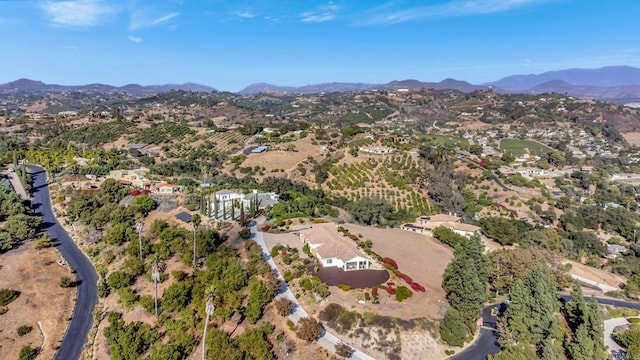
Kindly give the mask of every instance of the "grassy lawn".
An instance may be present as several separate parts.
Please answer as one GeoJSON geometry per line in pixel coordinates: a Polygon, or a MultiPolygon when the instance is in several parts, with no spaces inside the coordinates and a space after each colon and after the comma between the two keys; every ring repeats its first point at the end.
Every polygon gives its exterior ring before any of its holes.
{"type": "Polygon", "coordinates": [[[554,150],[542,144],[535,141],[528,140],[512,139],[502,139],[500,142],[500,150],[504,151],[509,152],[516,156],[524,154],[527,154],[527,148],[529,153],[536,155],[540,155],[549,151],[553,151],[554,150]]]}

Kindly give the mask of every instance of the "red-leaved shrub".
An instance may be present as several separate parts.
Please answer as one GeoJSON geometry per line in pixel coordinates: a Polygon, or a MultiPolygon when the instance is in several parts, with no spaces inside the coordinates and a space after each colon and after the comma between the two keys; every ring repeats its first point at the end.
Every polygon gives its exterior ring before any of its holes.
{"type": "Polygon", "coordinates": [[[387,293],[389,293],[391,295],[395,295],[396,291],[395,288],[389,287],[386,288],[387,293]]]}
{"type": "Polygon", "coordinates": [[[385,264],[387,264],[391,266],[395,269],[398,269],[398,267],[397,263],[393,259],[386,257],[382,259],[382,263],[385,264]]]}

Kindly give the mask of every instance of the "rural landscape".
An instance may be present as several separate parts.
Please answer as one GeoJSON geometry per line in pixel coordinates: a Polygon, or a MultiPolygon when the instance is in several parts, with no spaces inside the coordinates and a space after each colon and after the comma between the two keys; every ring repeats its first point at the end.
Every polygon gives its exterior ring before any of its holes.
{"type": "Polygon", "coordinates": [[[0,87],[0,161],[3,165],[0,191],[0,348],[7,358],[156,359],[534,359],[599,359],[640,357],[640,248],[637,240],[640,176],[640,110],[633,105],[633,98],[608,101],[555,92],[526,93],[506,92],[490,86],[468,89],[437,88],[397,81],[394,88],[306,93],[272,88],[254,93],[168,89],[146,92],[78,87],[40,88],[39,83],[24,79],[0,87]]]}

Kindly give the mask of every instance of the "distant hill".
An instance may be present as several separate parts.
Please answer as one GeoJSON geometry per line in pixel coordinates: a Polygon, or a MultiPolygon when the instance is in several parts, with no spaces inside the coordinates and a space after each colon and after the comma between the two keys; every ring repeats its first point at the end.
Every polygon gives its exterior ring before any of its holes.
{"type": "Polygon", "coordinates": [[[337,92],[360,91],[364,91],[376,89],[379,89],[383,86],[379,84],[351,83],[331,82],[333,83],[326,83],[307,85],[298,87],[288,86],[282,86],[265,83],[260,83],[252,84],[238,92],[240,95],[250,95],[262,93],[279,92],[284,93],[307,94],[337,92]]]}
{"type": "Polygon", "coordinates": [[[239,92],[242,95],[248,95],[272,92],[280,92],[304,94],[357,91],[380,90],[395,90],[405,88],[412,89],[429,88],[438,90],[447,89],[460,90],[458,91],[469,92],[481,89],[486,89],[486,86],[473,85],[467,82],[451,79],[446,79],[440,82],[423,82],[416,80],[408,79],[410,80],[394,81],[384,84],[352,83],[328,83],[308,85],[298,87],[282,86],[264,83],[258,83],[250,85],[239,92]]]}
{"type": "Polygon", "coordinates": [[[400,88],[417,89],[425,88],[428,89],[443,90],[447,89],[456,90],[464,92],[470,92],[487,88],[487,86],[478,85],[474,85],[467,82],[448,78],[438,82],[422,82],[415,80],[393,81],[382,86],[385,89],[395,90],[400,88]]]}
{"type": "Polygon", "coordinates": [[[147,94],[167,92],[173,90],[178,90],[200,92],[207,92],[216,91],[212,87],[193,83],[156,85],[144,86],[136,84],[128,84],[120,87],[104,84],[97,83],[84,85],[72,85],[72,86],[52,84],[46,84],[42,82],[23,78],[4,84],[0,84],[0,92],[25,91],[84,91],[108,93],[115,92],[125,92],[131,94],[147,94]]]}
{"type": "MultiPolygon", "coordinates": [[[[304,94],[378,90],[417,89],[422,88],[440,90],[450,89],[465,92],[471,92],[492,86],[495,92],[504,93],[526,93],[535,94],[551,92],[566,94],[577,97],[613,100],[636,99],[640,98],[640,69],[628,66],[608,66],[597,69],[572,69],[553,71],[537,74],[509,76],[496,81],[478,85],[456,79],[445,79],[439,82],[424,82],[412,79],[393,81],[383,84],[334,82],[308,85],[296,87],[292,86],[283,86],[265,83],[255,83],[239,91],[239,95],[248,95],[274,92],[298,94],[304,94]]],[[[191,83],[143,86],[136,84],[130,84],[119,87],[99,83],[75,86],[54,85],[28,79],[19,79],[15,81],[0,85],[0,92],[17,91],[87,91],[108,93],[113,92],[126,92],[130,94],[148,94],[179,90],[199,92],[207,92],[216,91],[212,87],[191,83]]]]}
{"type": "Polygon", "coordinates": [[[572,69],[546,72],[541,74],[515,75],[506,77],[494,82],[488,83],[484,85],[492,85],[506,92],[527,92],[536,87],[555,80],[559,80],[570,85],[581,85],[593,87],[612,87],[632,85],[640,85],[640,69],[628,66],[609,66],[596,69],[572,69]]]}

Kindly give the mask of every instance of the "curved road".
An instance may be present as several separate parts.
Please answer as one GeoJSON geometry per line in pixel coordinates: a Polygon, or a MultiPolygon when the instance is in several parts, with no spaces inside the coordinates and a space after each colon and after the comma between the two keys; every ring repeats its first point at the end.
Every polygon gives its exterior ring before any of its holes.
{"type": "Polygon", "coordinates": [[[87,336],[92,325],[92,312],[97,300],[97,291],[96,286],[98,278],[94,268],[90,261],[79,249],[64,229],[58,222],[52,211],[46,173],[41,167],[31,165],[27,166],[33,178],[32,205],[37,215],[43,216],[43,226],[51,237],[59,242],[57,247],[72,269],[76,271],[77,295],[73,316],[61,345],[54,359],[59,360],[66,360],[79,359],[87,340],[87,336]]]}
{"type": "MultiPolygon", "coordinates": [[[[459,353],[447,358],[450,360],[485,360],[488,354],[497,354],[501,349],[497,344],[498,334],[495,329],[496,321],[496,317],[491,314],[491,309],[501,304],[494,304],[483,309],[483,324],[479,331],[479,335],[470,346],[459,353]]],[[[624,307],[636,309],[640,309],[640,303],[609,298],[595,297],[596,301],[601,305],[607,305],[617,307],[624,307]]],[[[564,302],[570,299],[570,295],[563,295],[560,297],[564,302]]],[[[585,300],[589,300],[591,296],[585,296],[585,300]]]]}

